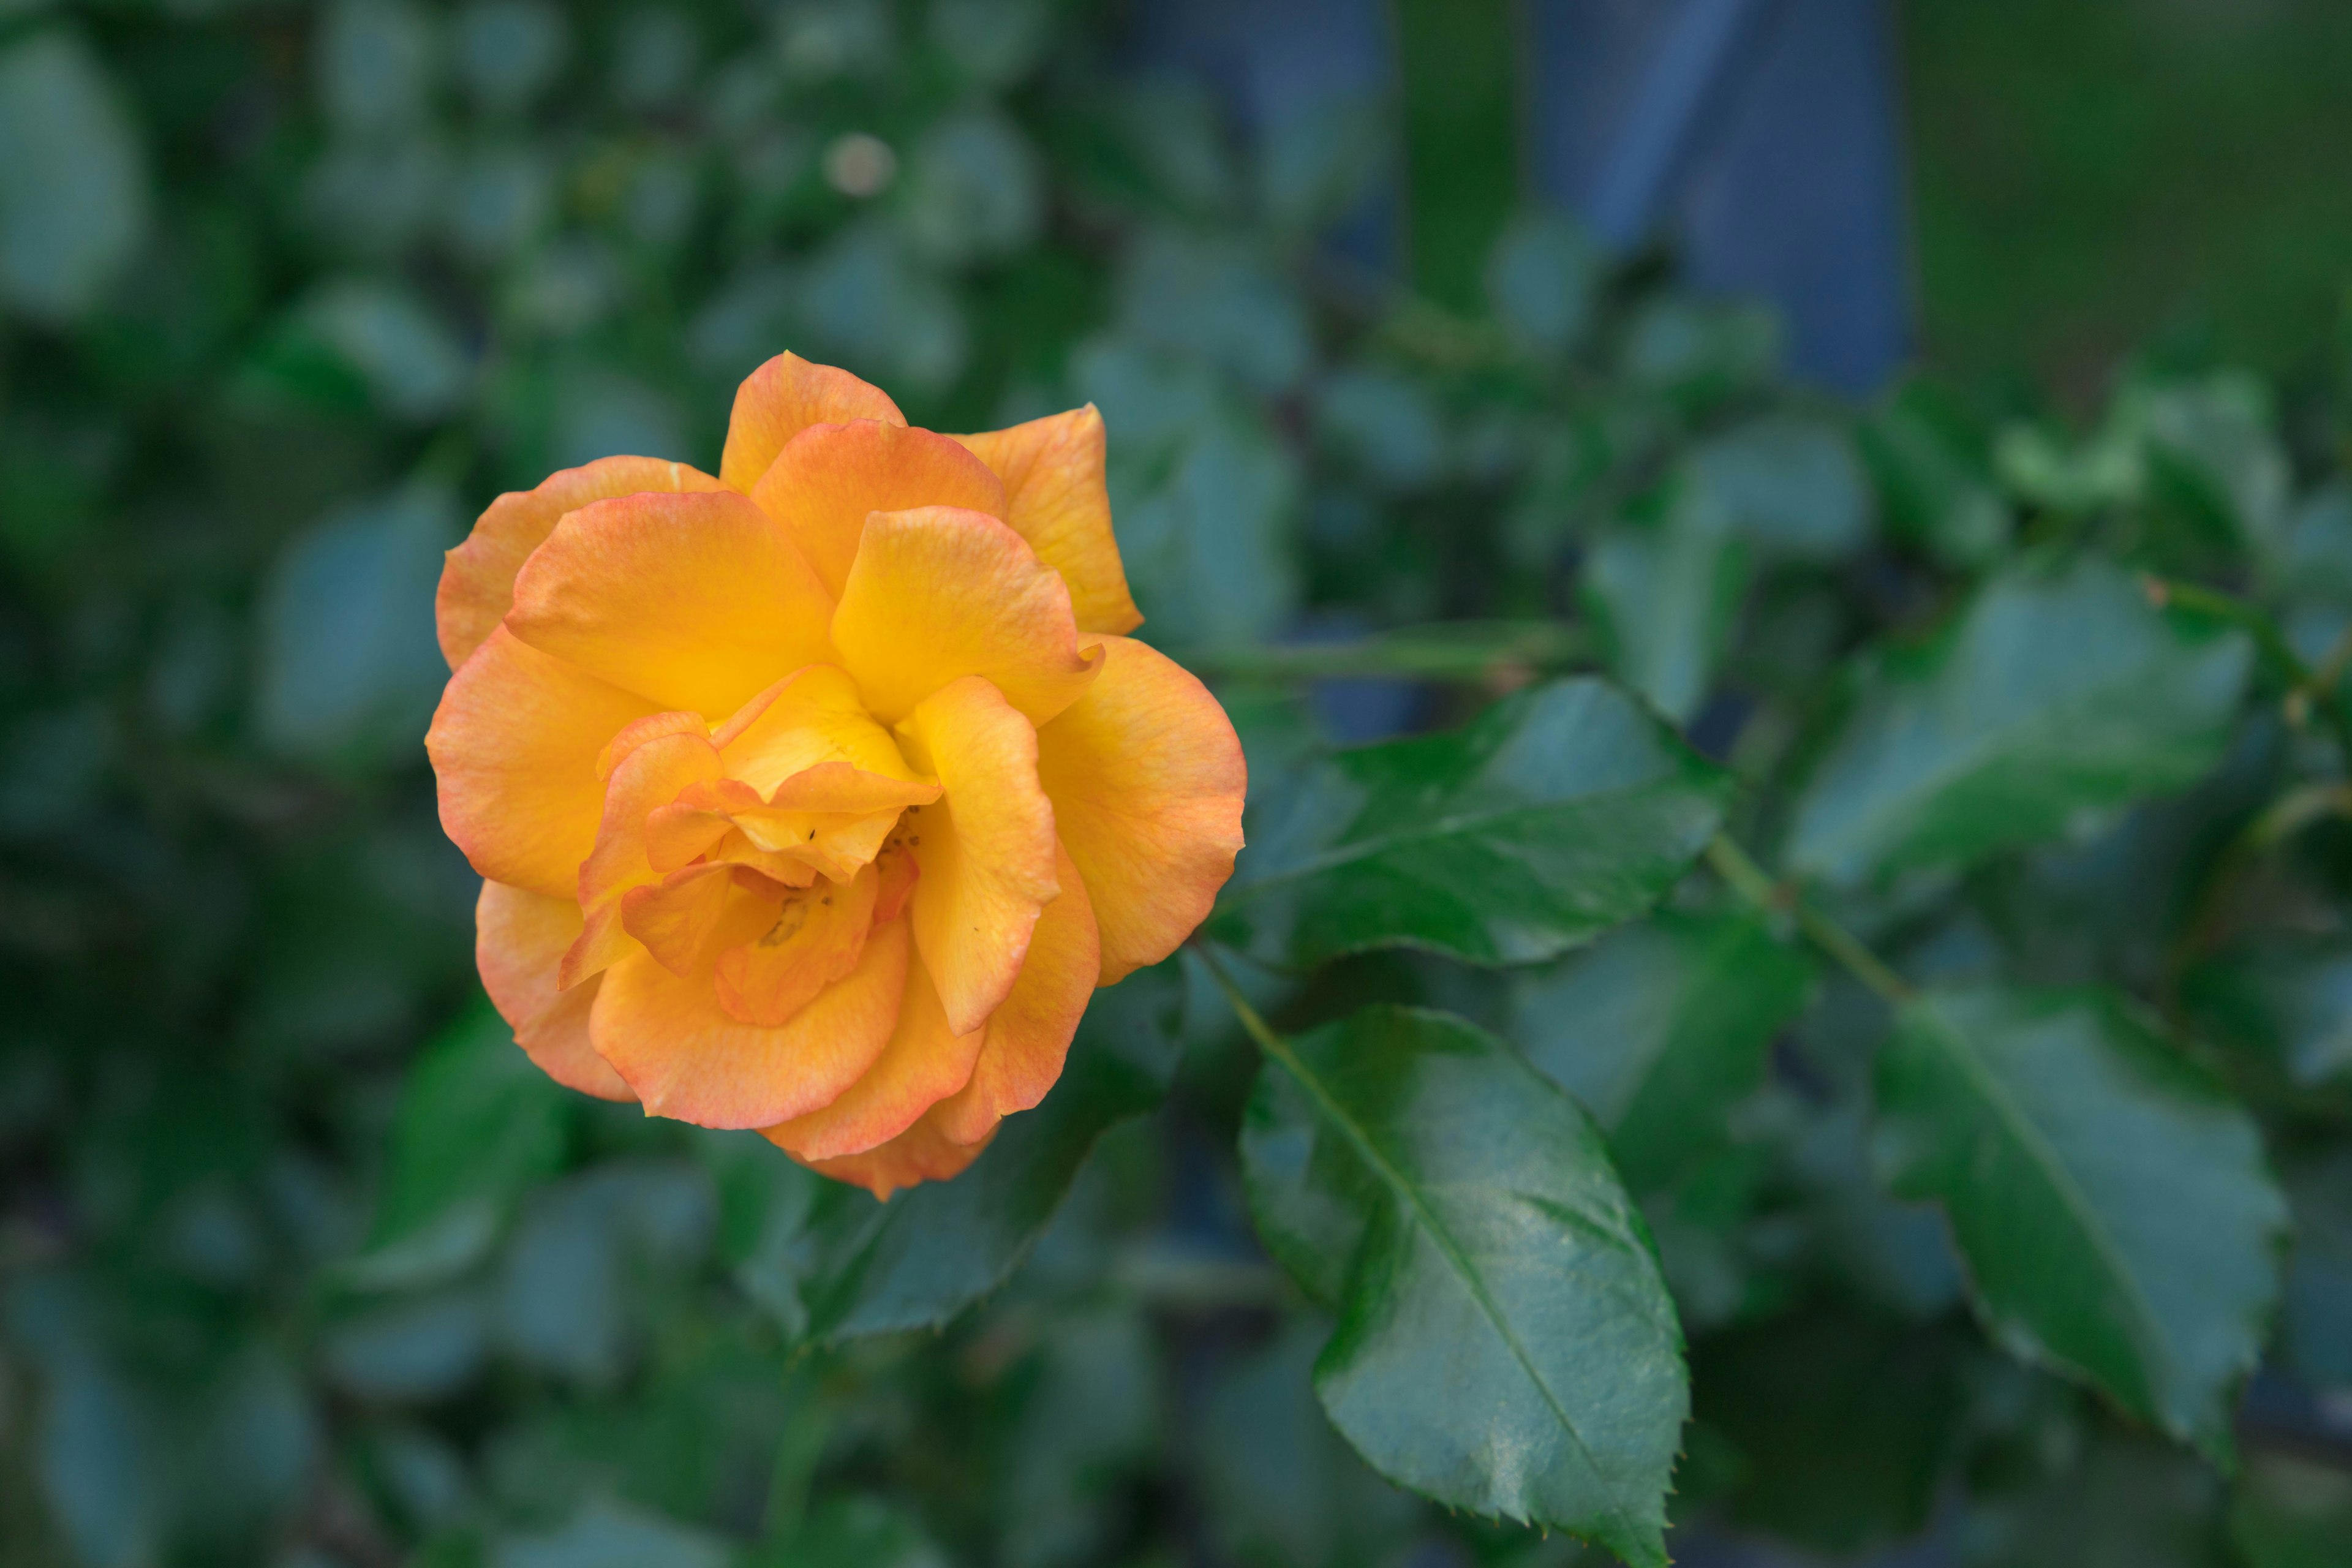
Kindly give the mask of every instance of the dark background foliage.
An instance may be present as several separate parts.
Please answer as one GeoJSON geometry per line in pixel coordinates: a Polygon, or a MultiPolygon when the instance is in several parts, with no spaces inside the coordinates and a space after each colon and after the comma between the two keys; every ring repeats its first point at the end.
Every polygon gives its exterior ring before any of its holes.
{"type": "MultiPolygon", "coordinates": [[[[1470,1408],[1455,1387],[1406,1389],[1403,1446],[1311,1375],[1325,1344],[1372,1342],[1328,1198],[1279,1180],[1301,1111],[1196,962],[1143,974],[1098,999],[1063,1087],[963,1181],[875,1207],[740,1135],[707,1135],[555,1090],[515,1053],[471,975],[471,874],[439,833],[418,739],[444,678],[428,615],[440,555],[490,494],[614,450],[714,462],[735,380],[782,347],[855,368],[935,428],[987,427],[1091,398],[1110,422],[1114,512],[1150,635],[1217,679],[1251,753],[1254,849],[1213,931],[1302,1067],[1392,1112],[1383,1066],[1441,1048],[1471,1110],[1540,1101],[1557,1174],[1616,1168],[1664,1264],[1692,1368],[1670,1542],[1685,1561],[2307,1565],[2352,1560],[2352,1010],[2341,676],[2352,582],[2342,382],[2344,18],[2326,1],[1904,6],[1927,370],[1855,406],[1787,377],[1769,312],[1679,290],[1668,252],[1613,255],[1518,194],[1509,7],[1401,3],[1398,90],[1243,136],[1203,81],[1139,70],[1118,11],[1052,0],[18,4],[0,16],[0,1563],[373,1564],[1552,1564],[1600,1559],[1569,1539],[1429,1505],[1372,1474],[1414,1472],[1412,1433],[1470,1408]],[[1636,747],[1671,852],[1613,863],[1622,897],[1564,915],[1547,889],[1376,864],[1339,888],[1297,870],[1413,790],[1475,792],[1456,743],[1328,763],[1323,747],[1468,721],[1499,744],[1636,747]],[[2004,1136],[2057,1126],[2093,1177],[2074,1197],[2001,1179],[2004,1136]],[[1381,279],[1318,240],[1370,205],[1410,240],[1411,280],[1381,279]],[[1722,856],[1641,921],[1727,808],[1732,833],[1808,892],[1722,856]],[[2093,1257],[2143,1295],[2122,1331],[2063,1286],[2093,1257]],[[1634,691],[1727,772],[1709,770],[1601,686],[1528,682],[1596,668],[1634,691]],[[1801,928],[1857,933],[1900,974],[1831,963],[1801,928]],[[1420,1022],[1379,1002],[1444,1008],[1512,1042],[1420,1022]]],[[[1553,845],[1592,854],[1586,785],[1563,766],[1522,802],[1553,845]]],[[[1391,1222],[1341,1179],[1356,1236],[1391,1222]]]]}

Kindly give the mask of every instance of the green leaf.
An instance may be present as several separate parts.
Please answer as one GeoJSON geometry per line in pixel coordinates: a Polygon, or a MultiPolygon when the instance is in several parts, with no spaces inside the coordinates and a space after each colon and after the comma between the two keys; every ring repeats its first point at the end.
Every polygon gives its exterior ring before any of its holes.
{"type": "MultiPolygon", "coordinates": [[[[800,1227],[777,1237],[805,1321],[784,1325],[813,1340],[832,1342],[856,1336],[940,1325],[1002,1284],[1019,1267],[1045,1228],[1099,1135],[1113,1123],[1155,1108],[1172,1081],[1182,1005],[1181,974],[1171,963],[1139,973],[1093,998],[1059,1081],[1037,1109],[1008,1118],[982,1158],[952,1182],[925,1184],[878,1204],[865,1191],[829,1182],[795,1183],[793,1196],[809,1204],[800,1227]]],[[[730,1214],[730,1231],[747,1223],[730,1214]]]]}
{"type": "Polygon", "coordinates": [[[1316,1365],[1316,1386],[1328,1415],[1368,1462],[1391,1479],[1453,1507],[1542,1524],[1595,1541],[1636,1565],[1664,1564],[1664,1499],[1688,1398],[1680,1330],[1644,1226],[1610,1166],[1598,1130],[1577,1106],[1501,1041],[1447,1015],[1381,1005],[1284,1046],[1261,1072],[1244,1116],[1241,1147],[1251,1208],[1265,1243],[1308,1291],[1336,1308],[1339,1321],[1316,1365]]]}
{"type": "Polygon", "coordinates": [[[2186,787],[2221,761],[2244,690],[2252,649],[2241,632],[2177,623],[2158,609],[2119,568],[2087,559],[2055,575],[2019,569],[1989,584],[1953,623],[1924,647],[1887,657],[1865,671],[1859,698],[1811,775],[1797,807],[1786,857],[1790,868],[1847,885],[1909,871],[1958,869],[1998,849],[2058,837],[2089,815],[2186,787]]]}
{"type": "Polygon", "coordinates": [[[58,325],[96,304],[135,255],[148,226],[150,199],[137,134],[101,62],[76,35],[48,30],[0,51],[0,299],[31,318],[58,325]]]}
{"type": "Polygon", "coordinates": [[[1612,523],[1592,541],[1580,586],[1588,612],[1601,633],[1612,668],[1629,685],[1678,723],[1694,716],[1712,687],[1750,577],[1748,544],[1732,528],[1730,516],[1706,484],[1687,479],[1670,485],[1654,505],[1612,523]]]}
{"type": "Polygon", "coordinates": [[[1995,485],[1990,467],[1990,437],[1951,393],[1933,382],[1914,378],[1902,385],[1856,428],[1857,443],[1876,487],[1889,531],[1908,541],[1945,565],[1979,571],[1998,559],[2009,542],[2012,523],[2010,510],[1995,485]]]}
{"type": "Polygon", "coordinates": [[[1223,940],[1310,964],[1341,953],[1385,946],[1415,946],[1483,964],[1528,963],[1551,957],[1647,909],[1677,880],[1719,825],[1732,783],[1623,693],[1596,679],[1575,679],[1530,689],[1493,704],[1462,731],[1339,752],[1309,774],[1255,834],[1214,929],[1223,940]]]}
{"type": "Polygon", "coordinates": [[[2255,1121],[2116,997],[2093,990],[1986,988],[1927,995],[1904,1009],[1878,1068],[1881,1164],[1899,1196],[1940,1200],[1969,1265],[1974,1304],[1989,1329],[2012,1352],[2093,1384],[2129,1412],[2218,1458],[2231,1451],[2230,1405],[2237,1382],[2254,1366],[2278,1290],[2286,1205],[2268,1173],[2255,1121]]]}
{"type": "Polygon", "coordinates": [[[413,1289],[454,1278],[482,1258],[504,1229],[522,1192],[560,1166],[565,1153],[570,1094],[536,1067],[515,1043],[511,1030],[485,1002],[430,1045],[407,1074],[392,1131],[390,1155],[368,1250],[340,1271],[342,1282],[362,1289],[413,1289]]]}
{"type": "Polygon", "coordinates": [[[1511,1035],[1537,1068],[1576,1096],[1608,1132],[1612,1154],[1631,1188],[1643,1193],[1665,1183],[1687,1159],[1721,1139],[1727,1112],[1761,1082],[1768,1047],[1809,1001],[1814,978],[1810,964],[1753,916],[1663,913],[1612,935],[1549,973],[1520,976],[1514,986],[1511,1035]]]}
{"type": "Polygon", "coordinates": [[[2255,1053],[2280,1065],[2294,1083],[2309,1088],[2352,1077],[2352,951],[2318,942],[2243,948],[2217,957],[2184,977],[2182,996],[2204,1038],[2255,1053]]]}
{"type": "Polygon", "coordinates": [[[1822,418],[1778,414],[1752,420],[1709,440],[1693,454],[1692,468],[1734,527],[1763,549],[1795,559],[1834,563],[1865,544],[1871,529],[1871,497],[1852,440],[1841,426],[1822,418]]]}

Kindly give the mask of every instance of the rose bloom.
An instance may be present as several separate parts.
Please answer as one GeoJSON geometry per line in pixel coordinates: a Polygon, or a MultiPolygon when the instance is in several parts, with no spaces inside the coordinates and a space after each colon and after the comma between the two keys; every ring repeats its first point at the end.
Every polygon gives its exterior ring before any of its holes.
{"type": "Polygon", "coordinates": [[[1108,516],[1102,421],[1091,406],[985,435],[949,437],[909,426],[887,395],[851,375],[784,354],[747,378],[736,398],[717,479],[672,461],[609,458],[497,499],[447,560],[436,603],[439,641],[454,670],[427,736],[445,828],[486,880],[478,907],[478,963],[488,993],[533,1060],[566,1086],[711,1128],[755,1128],[803,1163],[876,1192],[954,1175],[978,1156],[1004,1116],[1036,1105],[1054,1083],[1091,992],[1171,954],[1206,914],[1239,849],[1245,765],[1228,718],[1198,679],[1142,642],[1108,516]]]}

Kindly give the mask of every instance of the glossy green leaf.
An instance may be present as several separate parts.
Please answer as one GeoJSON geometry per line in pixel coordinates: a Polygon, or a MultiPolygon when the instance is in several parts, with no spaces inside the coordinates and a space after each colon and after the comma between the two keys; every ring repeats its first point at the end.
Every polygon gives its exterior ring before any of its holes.
{"type": "Polygon", "coordinates": [[[1941,1202],[1969,1266],[1974,1303],[1990,1330],[2014,1352],[2090,1382],[2132,1414],[2219,1457],[2231,1450],[2231,1405],[2238,1382],[2253,1367],[2276,1300],[2287,1208],[2268,1171],[2254,1121],[2122,1002],[2099,991],[1986,988],[1927,995],[1904,1009],[1879,1064],[1880,1161],[1898,1195],[1941,1202]]]}
{"type": "Polygon", "coordinates": [[[2057,837],[2087,815],[2185,788],[2221,760],[2242,697],[2252,654],[2242,634],[2179,622],[2154,608],[2137,584],[2118,568],[2086,559],[2054,575],[2022,568],[1990,583],[1945,630],[1924,647],[1886,657],[1867,672],[1855,704],[1820,760],[1798,804],[1786,857],[1791,869],[1845,884],[1910,871],[1960,868],[1998,849],[2057,837]]]}
{"type": "Polygon", "coordinates": [[[1316,1365],[1316,1388],[1332,1422],[1378,1471],[1452,1507],[1542,1524],[1592,1540],[1638,1565],[1664,1564],[1664,1499],[1687,1402],[1680,1330],[1646,1230],[1610,1165],[1598,1130],[1578,1107],[1500,1040],[1443,1013],[1379,1006],[1297,1039],[1262,1069],[1244,1117],[1241,1145],[1251,1208],[1265,1243],[1310,1293],[1336,1308],[1339,1321],[1316,1365]]]}
{"type": "Polygon", "coordinates": [[[1307,964],[1349,952],[1386,946],[1414,946],[1483,963],[1528,963],[1551,957],[1646,910],[1677,880],[1719,825],[1731,783],[1623,693],[1599,679],[1573,679],[1534,688],[1496,702],[1461,731],[1336,753],[1259,822],[1214,929],[1226,939],[1307,964]]]}
{"type": "Polygon", "coordinates": [[[480,1259],[504,1228],[521,1193],[557,1168],[564,1155],[571,1095],[539,1069],[515,1044],[511,1030],[484,1002],[426,1049],[407,1075],[394,1125],[391,1149],[368,1250],[342,1269],[344,1282],[364,1289],[412,1288],[452,1278],[480,1259]]]}
{"type": "Polygon", "coordinates": [[[1723,1137],[1725,1117],[1760,1082],[1771,1040],[1804,1008],[1814,979],[1809,963],[1753,916],[1664,913],[1614,933],[1551,971],[1518,976],[1513,988],[1511,1037],[1538,1068],[1577,1097],[1608,1132],[1612,1154],[1631,1188],[1643,1193],[1665,1182],[1685,1161],[1723,1137]]]}
{"type": "MultiPolygon", "coordinates": [[[[952,1182],[924,1184],[879,1204],[864,1190],[817,1179],[779,1177],[792,1185],[784,1202],[807,1205],[796,1224],[776,1227],[772,1268],[789,1278],[797,1302],[783,1313],[789,1329],[823,1342],[942,1323],[1004,1282],[1036,1244],[1100,1134],[1112,1123],[1156,1107],[1172,1080],[1182,1008],[1181,977],[1173,964],[1139,973],[1094,997],[1059,1081],[1036,1109],[1008,1118],[983,1155],[952,1182]]],[[[782,1282],[772,1271],[766,1295],[778,1296],[782,1282]]]]}
{"type": "Polygon", "coordinates": [[[1654,504],[1614,521],[1591,541],[1583,569],[1581,595],[1617,675],[1670,719],[1686,722],[1709,693],[1749,580],[1749,550],[1710,486],[1693,479],[1669,486],[1654,504]]]}

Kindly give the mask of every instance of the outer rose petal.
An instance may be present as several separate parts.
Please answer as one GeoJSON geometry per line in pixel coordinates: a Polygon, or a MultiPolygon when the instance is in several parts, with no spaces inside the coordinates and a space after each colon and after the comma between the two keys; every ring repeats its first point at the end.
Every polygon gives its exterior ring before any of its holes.
{"type": "Polygon", "coordinates": [[[1054,876],[1055,842],[1053,807],[1037,783],[1035,731],[987,680],[969,676],[929,698],[901,728],[947,790],[943,802],[908,813],[902,832],[920,872],[910,904],[915,940],[950,1022],[957,1034],[977,1030],[1013,987],[1041,911],[1061,890],[1054,876]]]}
{"type": "Polygon", "coordinates": [[[722,491],[676,495],[643,494],[597,502],[564,517],[521,570],[506,625],[522,640],[669,708],[724,719],[788,670],[833,658],[826,635],[832,598],[781,528],[742,496],[722,491]]]}
{"type": "Polygon", "coordinates": [[[631,1100],[635,1094],[589,1043],[589,1013],[597,987],[596,980],[561,993],[556,988],[556,965],[583,926],[579,910],[572,900],[550,897],[488,879],[478,900],[477,965],[493,1004],[515,1032],[518,1044],[544,1072],[563,1085],[606,1100],[631,1100]]]}
{"type": "Polygon", "coordinates": [[[870,419],[811,426],[791,439],[750,492],[753,500],[789,531],[833,595],[841,593],[868,515],[929,506],[949,506],[976,510],[1002,519],[1007,510],[1006,487],[985,463],[951,438],[926,430],[870,419]]]}
{"type": "Polygon", "coordinates": [[[908,964],[897,1029],[874,1067],[829,1105],[805,1115],[761,1129],[763,1134],[803,1163],[867,1152],[901,1135],[934,1105],[961,1089],[970,1079],[983,1042],[983,1030],[957,1033],[950,1026],[932,982],[919,959],[908,964]]]}
{"type": "Polygon", "coordinates": [[[1074,702],[1093,678],[1099,657],[1081,651],[1065,582],[1006,524],[977,512],[940,506],[870,517],[833,620],[833,639],[876,718],[895,723],[931,693],[962,676],[985,676],[1033,724],[1043,724],[1074,702]]]}
{"type": "Polygon", "coordinates": [[[905,418],[892,400],[880,390],[843,370],[812,363],[789,352],[768,361],[741,383],[732,407],[719,475],[728,485],[748,493],[785,445],[808,426],[868,418],[903,426],[905,418]]]}
{"type": "Polygon", "coordinates": [[[446,830],[483,876],[561,899],[574,896],[578,868],[594,845],[605,787],[593,771],[600,752],[620,728],[653,710],[655,705],[521,642],[501,626],[477,650],[449,680],[425,740],[436,775],[441,821],[446,830]]]}
{"type": "Polygon", "coordinates": [[[892,1039],[910,965],[906,923],[901,920],[872,932],[856,968],[779,1027],[738,1023],[719,1007],[709,972],[681,980],[645,954],[631,955],[607,971],[590,1018],[593,1047],[639,1095],[649,1112],[717,1128],[768,1127],[833,1103],[874,1066],[892,1039]]]}
{"type": "Polygon", "coordinates": [[[898,1136],[863,1153],[803,1162],[823,1175],[869,1189],[878,1200],[887,1200],[894,1190],[929,1181],[948,1180],[961,1173],[984,1151],[995,1134],[993,1126],[975,1142],[961,1145],[947,1138],[939,1126],[943,1102],[898,1136]]]}
{"type": "Polygon", "coordinates": [[[512,604],[514,580],[527,558],[543,542],[563,514],[597,500],[647,491],[719,490],[721,482],[684,464],[635,457],[613,457],[554,474],[530,491],[503,493],[483,512],[466,541],[447,553],[436,596],[436,626],[442,649],[453,670],[490,635],[512,604]]]}
{"type": "Polygon", "coordinates": [[[1147,645],[1119,637],[1097,639],[1108,658],[1103,672],[1083,698],[1039,732],[1039,778],[1054,804],[1058,833],[1087,882],[1102,937],[1102,985],[1115,984],[1135,969],[1166,958],[1207,915],[1243,842],[1241,820],[1247,773],[1239,742],[1224,711],[1197,679],[1147,645]]]}
{"type": "Polygon", "coordinates": [[[953,437],[977,455],[1004,482],[1009,510],[1000,514],[1068,584],[1077,627],[1083,632],[1125,634],[1143,621],[1131,598],[1113,530],[1106,481],[1106,438],[1102,418],[1092,405],[998,431],[953,437]]]}
{"type": "Polygon", "coordinates": [[[950,1144],[975,1145],[984,1142],[1005,1114],[1029,1110],[1041,1101],[1061,1074],[1067,1050],[1100,974],[1100,948],[1095,919],[1082,875],[1057,844],[1056,871],[1062,891],[1039,918],[1020,974],[1005,1000],[988,1018],[985,1042],[969,1084],[926,1117],[950,1144]]]}

